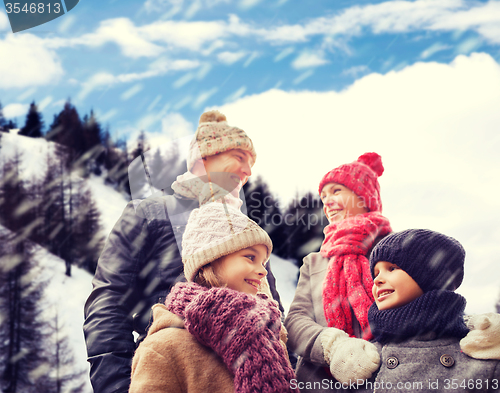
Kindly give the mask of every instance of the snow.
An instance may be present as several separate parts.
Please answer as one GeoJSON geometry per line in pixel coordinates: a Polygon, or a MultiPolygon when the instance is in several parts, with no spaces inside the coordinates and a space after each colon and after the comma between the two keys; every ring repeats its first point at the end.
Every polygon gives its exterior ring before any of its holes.
{"type": "Polygon", "coordinates": [[[100,220],[103,234],[106,238],[121,215],[128,201],[125,195],[118,192],[108,185],[104,184],[104,178],[92,175],[87,183],[91,191],[99,211],[101,215],[100,220]]]}
{"type": "Polygon", "coordinates": [[[63,260],[52,254],[43,248],[38,246],[34,255],[34,259],[38,261],[42,270],[42,274],[49,280],[49,284],[45,291],[47,308],[44,316],[49,320],[54,318],[57,311],[58,323],[62,327],[63,333],[68,336],[70,345],[73,350],[73,357],[75,370],[82,370],[85,372],[82,379],[85,384],[84,393],[92,393],[92,389],[89,377],[89,365],[86,360],[86,349],[82,327],[84,320],[83,306],[92,288],[91,281],[93,276],[86,271],[76,267],[72,267],[72,277],[65,276],[65,264],[63,260]]]}
{"type": "Polygon", "coordinates": [[[276,280],[276,287],[279,294],[281,302],[284,308],[286,315],[293,300],[298,276],[299,269],[297,267],[292,261],[281,258],[279,256],[272,254],[270,258],[271,268],[276,280]]]}

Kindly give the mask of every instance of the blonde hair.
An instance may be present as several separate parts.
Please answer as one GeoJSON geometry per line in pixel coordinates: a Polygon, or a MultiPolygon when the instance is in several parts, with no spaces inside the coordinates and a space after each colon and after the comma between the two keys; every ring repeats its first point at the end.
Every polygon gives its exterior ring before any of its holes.
{"type": "Polygon", "coordinates": [[[217,287],[221,287],[225,286],[220,281],[219,277],[215,273],[213,264],[219,261],[219,259],[201,267],[195,277],[194,282],[207,288],[217,287]]]}

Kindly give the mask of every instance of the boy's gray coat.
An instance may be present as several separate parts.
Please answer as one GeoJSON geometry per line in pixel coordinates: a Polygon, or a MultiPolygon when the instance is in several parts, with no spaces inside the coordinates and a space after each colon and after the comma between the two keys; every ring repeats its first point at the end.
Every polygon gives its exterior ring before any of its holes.
{"type": "Polygon", "coordinates": [[[479,360],[471,358],[461,352],[458,338],[448,338],[432,339],[432,335],[418,339],[413,339],[398,343],[392,343],[383,346],[377,343],[381,356],[381,366],[377,373],[368,382],[362,381],[353,384],[347,389],[341,388],[338,382],[332,381],[316,380],[316,387],[312,383],[309,390],[306,384],[302,385],[301,392],[345,392],[350,391],[362,393],[378,393],[411,392],[427,393],[444,392],[500,392],[500,360],[479,360]]]}

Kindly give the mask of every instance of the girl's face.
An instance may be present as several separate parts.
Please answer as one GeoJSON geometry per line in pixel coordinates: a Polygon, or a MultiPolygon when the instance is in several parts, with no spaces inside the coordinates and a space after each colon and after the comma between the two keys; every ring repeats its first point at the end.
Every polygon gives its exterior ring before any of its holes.
{"type": "Polygon", "coordinates": [[[337,222],[349,217],[368,212],[368,210],[365,206],[363,199],[358,196],[348,188],[342,185],[335,183],[327,183],[323,188],[320,195],[323,205],[323,210],[330,223],[337,222]]]}
{"type": "Polygon", "coordinates": [[[378,261],[374,268],[374,284],[372,288],[372,292],[376,303],[379,310],[385,310],[403,306],[418,298],[423,294],[422,290],[413,278],[395,264],[384,261],[378,261]]]}
{"type": "Polygon", "coordinates": [[[267,246],[259,244],[238,251],[229,255],[223,257],[213,263],[214,272],[222,284],[225,284],[228,288],[249,294],[255,295],[258,291],[262,280],[267,274],[265,267],[267,260],[267,246]]]}

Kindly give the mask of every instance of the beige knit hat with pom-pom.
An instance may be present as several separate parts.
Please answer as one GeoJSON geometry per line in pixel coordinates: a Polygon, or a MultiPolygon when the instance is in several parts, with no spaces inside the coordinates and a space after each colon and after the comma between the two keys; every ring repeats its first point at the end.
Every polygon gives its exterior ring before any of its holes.
{"type": "Polygon", "coordinates": [[[249,152],[255,163],[256,157],[256,153],[252,141],[242,129],[230,126],[227,122],[225,115],[216,110],[212,110],[202,114],[199,121],[199,125],[194,138],[191,142],[187,162],[188,170],[192,169],[196,161],[202,158],[218,154],[233,149],[241,149],[249,152]]]}
{"type": "Polygon", "coordinates": [[[255,245],[262,244],[267,247],[267,258],[269,258],[273,247],[269,235],[259,225],[235,208],[226,204],[216,202],[206,204],[199,208],[192,210],[182,240],[182,260],[184,264],[184,273],[187,281],[193,281],[200,268],[222,257],[255,245]]]}

